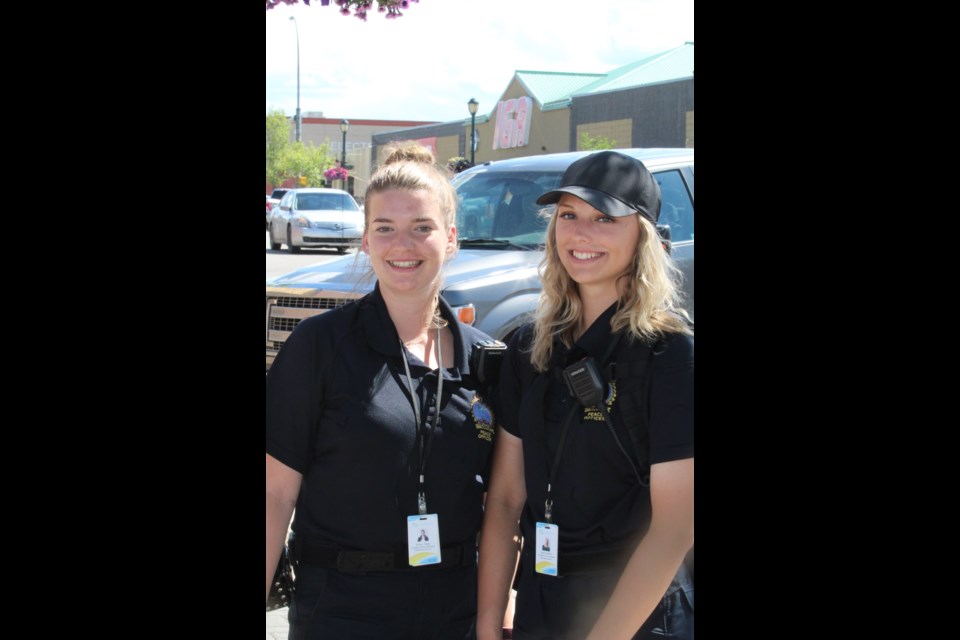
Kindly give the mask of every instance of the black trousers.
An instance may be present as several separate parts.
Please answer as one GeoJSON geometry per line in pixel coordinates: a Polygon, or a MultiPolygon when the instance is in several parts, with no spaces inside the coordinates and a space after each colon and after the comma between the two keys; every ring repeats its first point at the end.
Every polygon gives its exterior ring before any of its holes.
{"type": "MultiPolygon", "coordinates": [[[[513,634],[514,640],[583,640],[608,602],[622,571],[578,574],[562,577],[544,576],[523,565],[518,579],[513,634]]],[[[645,623],[634,636],[634,640],[694,640],[694,589],[692,579],[686,566],[682,565],[661,601],[645,623]]]]}
{"type": "Polygon", "coordinates": [[[302,564],[296,568],[296,592],[289,611],[290,632],[288,640],[407,640],[473,640],[475,636],[477,571],[475,566],[447,569],[428,569],[407,571],[350,573],[302,564]]]}

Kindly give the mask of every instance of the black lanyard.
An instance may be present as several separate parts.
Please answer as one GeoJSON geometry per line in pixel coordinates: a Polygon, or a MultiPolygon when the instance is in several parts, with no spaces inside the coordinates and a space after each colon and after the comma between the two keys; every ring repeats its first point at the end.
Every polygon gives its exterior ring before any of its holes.
{"type": "Polygon", "coordinates": [[[421,516],[427,513],[424,483],[426,464],[430,454],[434,434],[439,421],[442,399],[443,373],[443,365],[441,347],[441,329],[438,318],[437,325],[437,339],[438,385],[437,389],[435,418],[431,427],[429,440],[424,432],[420,413],[419,400],[412,386],[411,374],[406,355],[406,349],[401,339],[401,355],[405,370],[416,422],[416,430],[419,447],[419,473],[418,496],[418,511],[421,516]]]}
{"type": "MultiPolygon", "coordinates": [[[[552,488],[563,452],[566,436],[574,415],[583,407],[574,397],[574,402],[564,418],[558,443],[556,455],[551,464],[549,448],[545,445],[544,452],[550,466],[545,503],[545,519],[546,523],[552,523],[552,488]]],[[[618,332],[613,337],[600,363],[606,362],[618,344],[622,334],[618,332]]],[[[545,425],[541,420],[540,424],[544,441],[546,444],[546,430],[545,425]]]]}

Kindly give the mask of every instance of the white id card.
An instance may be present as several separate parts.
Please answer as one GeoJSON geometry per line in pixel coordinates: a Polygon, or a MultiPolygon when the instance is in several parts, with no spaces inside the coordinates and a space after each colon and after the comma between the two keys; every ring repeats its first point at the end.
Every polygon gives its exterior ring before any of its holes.
{"type": "Polygon", "coordinates": [[[408,562],[410,566],[422,566],[441,563],[441,548],[439,534],[438,518],[437,514],[425,514],[423,515],[412,515],[407,517],[408,537],[408,562]]]}
{"type": "Polygon", "coordinates": [[[535,569],[537,573],[554,576],[558,576],[558,561],[559,531],[556,525],[548,523],[536,522],[535,559],[535,569]]]}

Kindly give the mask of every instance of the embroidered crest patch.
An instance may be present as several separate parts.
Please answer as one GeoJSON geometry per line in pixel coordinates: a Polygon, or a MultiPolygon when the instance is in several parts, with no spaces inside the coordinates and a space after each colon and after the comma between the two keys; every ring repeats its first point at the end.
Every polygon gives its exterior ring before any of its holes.
{"type": "Polygon", "coordinates": [[[492,443],[494,431],[494,416],[492,410],[475,395],[472,402],[471,411],[474,421],[478,439],[482,439],[492,443]]]}
{"type": "MultiPolygon", "coordinates": [[[[616,398],[616,382],[614,381],[608,383],[608,392],[605,401],[608,411],[612,411],[613,405],[616,398]]],[[[584,420],[604,421],[603,415],[598,411],[592,408],[588,408],[584,407],[584,420]]]]}

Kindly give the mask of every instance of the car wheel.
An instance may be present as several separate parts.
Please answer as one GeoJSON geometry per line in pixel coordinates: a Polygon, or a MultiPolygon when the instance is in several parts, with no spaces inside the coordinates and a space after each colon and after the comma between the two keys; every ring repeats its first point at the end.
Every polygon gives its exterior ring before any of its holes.
{"type": "Polygon", "coordinates": [[[297,247],[292,244],[292,230],[288,225],[287,232],[287,245],[289,253],[300,253],[300,247],[297,247]]]}
{"type": "Polygon", "coordinates": [[[281,243],[275,241],[272,230],[272,227],[269,231],[269,238],[270,246],[271,250],[280,250],[281,247],[281,243]]]}
{"type": "Polygon", "coordinates": [[[347,250],[347,247],[336,247],[336,250],[338,254],[345,254],[347,250]]]}

